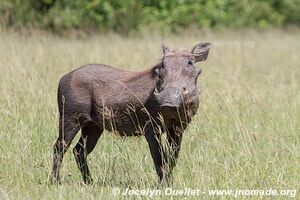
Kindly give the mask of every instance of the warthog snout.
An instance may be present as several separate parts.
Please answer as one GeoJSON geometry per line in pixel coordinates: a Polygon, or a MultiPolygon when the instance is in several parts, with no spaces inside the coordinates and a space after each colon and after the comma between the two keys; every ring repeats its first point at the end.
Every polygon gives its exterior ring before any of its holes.
{"type": "Polygon", "coordinates": [[[181,106],[183,97],[183,92],[187,90],[183,88],[182,89],[180,92],[177,88],[173,87],[171,87],[166,89],[165,89],[161,92],[157,94],[156,93],[156,97],[160,105],[160,107],[172,107],[177,108],[181,106]]]}

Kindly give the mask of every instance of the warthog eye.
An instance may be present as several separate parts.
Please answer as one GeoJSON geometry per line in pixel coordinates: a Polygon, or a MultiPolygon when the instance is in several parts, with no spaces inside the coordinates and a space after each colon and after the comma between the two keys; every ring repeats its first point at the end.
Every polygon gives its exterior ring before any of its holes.
{"type": "Polygon", "coordinates": [[[193,65],[193,61],[191,60],[189,60],[187,64],[189,65],[187,66],[193,65]]]}

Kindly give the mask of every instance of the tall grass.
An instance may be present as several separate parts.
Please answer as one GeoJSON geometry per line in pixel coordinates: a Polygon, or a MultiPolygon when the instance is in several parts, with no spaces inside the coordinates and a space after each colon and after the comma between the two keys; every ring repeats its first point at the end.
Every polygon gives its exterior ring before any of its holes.
{"type": "MultiPolygon", "coordinates": [[[[200,109],[184,134],[182,148],[177,166],[174,171],[174,179],[173,188],[198,188],[204,191],[211,189],[299,189],[300,181],[300,64],[299,56],[300,46],[300,30],[292,32],[277,31],[259,32],[249,30],[236,32],[227,31],[220,33],[195,31],[181,35],[168,35],[163,37],[171,47],[181,47],[190,48],[199,41],[208,41],[213,43],[208,60],[198,66],[204,69],[199,82],[202,91],[200,109]]],[[[58,116],[56,98],[57,83],[62,75],[83,64],[90,63],[104,63],[130,70],[141,70],[156,64],[161,57],[160,42],[161,36],[157,34],[148,34],[141,36],[127,38],[112,34],[95,36],[85,39],[61,38],[37,32],[27,36],[11,32],[0,32],[0,199],[99,199],[124,198],[120,196],[112,197],[111,188],[157,188],[157,178],[145,138],[134,137],[122,139],[107,132],[103,134],[88,160],[95,183],[90,186],[84,186],[71,151],[67,152],[63,162],[61,186],[48,185],[47,181],[52,163],[52,147],[58,134],[58,116]]],[[[214,198],[204,195],[190,198],[201,199],[214,198]]],[[[76,137],[70,148],[78,141],[76,137]]],[[[145,197],[135,197],[141,200],[145,197]]]]}

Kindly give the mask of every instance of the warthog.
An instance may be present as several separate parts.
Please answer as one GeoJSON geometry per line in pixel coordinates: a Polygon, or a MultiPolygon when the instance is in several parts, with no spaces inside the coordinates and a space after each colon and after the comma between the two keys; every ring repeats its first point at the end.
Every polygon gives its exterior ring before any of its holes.
{"type": "Polygon", "coordinates": [[[122,136],[133,136],[144,135],[148,143],[158,176],[161,182],[167,181],[177,160],[182,139],[182,134],[197,111],[199,102],[198,98],[197,79],[202,70],[194,66],[194,63],[206,60],[211,45],[207,43],[199,43],[191,51],[183,50],[170,50],[162,43],[163,56],[160,62],[153,67],[140,72],[131,72],[100,64],[91,64],[85,65],[63,76],[59,82],[58,91],[59,123],[59,135],[54,147],[53,166],[51,180],[55,182],[60,182],[59,173],[63,156],[77,132],[81,129],[81,136],[73,151],[79,168],[86,184],[92,181],[87,161],[87,157],[93,150],[104,129],[115,132],[122,136]],[[162,146],[161,135],[166,132],[166,143],[162,146]]]}

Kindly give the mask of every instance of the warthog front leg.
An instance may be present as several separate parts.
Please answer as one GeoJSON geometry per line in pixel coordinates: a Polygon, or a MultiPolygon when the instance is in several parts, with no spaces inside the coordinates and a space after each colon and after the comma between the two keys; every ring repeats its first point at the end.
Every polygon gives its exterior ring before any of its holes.
{"type": "Polygon", "coordinates": [[[155,165],[156,171],[160,179],[161,183],[165,182],[169,182],[170,176],[171,178],[173,168],[175,167],[176,163],[179,153],[181,145],[182,137],[182,131],[174,126],[174,127],[169,129],[168,128],[166,149],[163,148],[160,138],[160,135],[156,134],[153,130],[150,130],[146,131],[145,136],[147,140],[150,149],[151,155],[155,165]]]}
{"type": "Polygon", "coordinates": [[[176,161],[177,161],[181,145],[182,137],[182,131],[181,131],[177,128],[175,126],[169,129],[168,128],[167,139],[167,146],[166,144],[168,154],[166,154],[166,158],[168,165],[168,176],[171,176],[173,168],[176,166],[176,161]]]}
{"type": "Polygon", "coordinates": [[[164,182],[167,177],[166,176],[166,170],[164,158],[164,151],[161,144],[160,137],[159,135],[155,133],[152,129],[145,131],[145,136],[149,146],[151,155],[155,165],[155,168],[160,180],[160,182],[164,182]]]}

